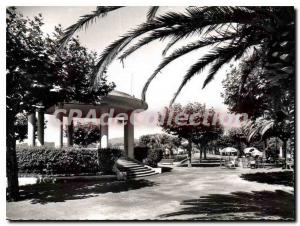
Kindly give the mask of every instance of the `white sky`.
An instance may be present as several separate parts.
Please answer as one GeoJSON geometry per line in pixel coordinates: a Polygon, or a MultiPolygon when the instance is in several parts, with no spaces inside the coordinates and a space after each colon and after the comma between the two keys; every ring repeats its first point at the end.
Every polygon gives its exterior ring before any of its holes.
{"type": "MultiPolygon", "coordinates": [[[[131,94],[139,98],[144,84],[148,78],[158,65],[162,59],[161,53],[167,42],[161,42],[157,41],[150,44],[134,53],[125,60],[124,66],[118,61],[113,62],[108,69],[108,79],[115,82],[117,90],[131,94]]],[[[83,45],[100,54],[106,46],[123,34],[127,31],[146,20],[146,14],[148,7],[127,7],[110,13],[107,17],[97,19],[97,22],[89,26],[87,30],[77,33],[83,45]]],[[[158,110],[168,105],[170,100],[177,89],[185,73],[192,64],[199,58],[209,50],[207,49],[202,49],[189,54],[179,59],[165,68],[151,84],[148,90],[147,99],[149,110],[153,111],[158,110]]],[[[227,66],[224,66],[214,79],[205,89],[201,89],[207,70],[196,76],[184,87],[176,102],[183,104],[197,101],[224,111],[226,111],[226,107],[220,94],[223,90],[221,82],[225,77],[227,66]]],[[[61,24],[65,28],[77,21],[80,16],[91,12],[96,7],[34,7],[18,7],[18,10],[25,16],[32,17],[42,12],[45,24],[42,29],[47,33],[52,33],[55,25],[61,24]]],[[[138,138],[141,134],[146,134],[160,132],[161,130],[158,126],[146,127],[137,126],[135,129],[135,137],[138,138]]],[[[48,128],[45,132],[45,137],[46,141],[53,141],[55,134],[55,123],[51,118],[45,117],[48,122],[48,128]]],[[[110,138],[123,136],[123,128],[110,128],[109,134],[110,138]]],[[[158,14],[171,10],[182,10],[182,7],[161,7],[158,14]]],[[[192,38],[179,43],[176,47],[193,40],[192,38]]]]}

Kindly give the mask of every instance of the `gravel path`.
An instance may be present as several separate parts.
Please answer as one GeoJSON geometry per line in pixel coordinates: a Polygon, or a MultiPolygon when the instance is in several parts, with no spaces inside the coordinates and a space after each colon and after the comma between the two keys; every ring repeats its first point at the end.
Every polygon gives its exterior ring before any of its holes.
{"type": "Polygon", "coordinates": [[[170,219],[209,220],[223,220],[246,219],[250,220],[265,219],[286,219],[290,217],[293,205],[293,188],[288,186],[267,184],[247,181],[239,178],[242,173],[266,172],[275,170],[258,169],[254,170],[241,168],[235,169],[207,168],[186,168],[176,167],[170,172],[141,179],[126,182],[88,183],[70,183],[39,187],[32,185],[25,186],[22,193],[25,197],[23,201],[7,203],[7,218],[14,220],[20,219],[25,220],[118,220],[132,220],[136,219],[143,220],[149,219],[158,220],[170,219]],[[282,210],[277,208],[284,203],[282,210]]]}

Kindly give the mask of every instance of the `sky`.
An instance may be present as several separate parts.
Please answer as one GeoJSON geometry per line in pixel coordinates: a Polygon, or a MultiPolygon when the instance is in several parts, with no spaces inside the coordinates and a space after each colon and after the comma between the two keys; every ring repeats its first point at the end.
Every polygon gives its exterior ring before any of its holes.
{"type": "MultiPolygon", "coordinates": [[[[168,42],[155,41],[140,49],[127,58],[123,64],[117,60],[109,66],[107,73],[109,81],[113,81],[116,85],[116,90],[128,93],[140,99],[142,89],[148,78],[159,64],[162,59],[162,51],[168,42]]],[[[114,11],[104,18],[100,18],[86,29],[77,33],[82,44],[91,50],[93,50],[100,54],[104,49],[108,45],[120,36],[146,20],[146,13],[149,7],[128,7],[114,11]]],[[[150,85],[147,93],[146,100],[149,106],[148,111],[158,111],[168,104],[179,86],[184,75],[190,66],[209,50],[208,48],[195,51],[177,60],[165,68],[150,85]]],[[[207,74],[207,69],[193,78],[183,89],[176,101],[176,103],[186,104],[190,102],[199,102],[222,111],[227,111],[220,93],[223,92],[222,81],[225,77],[229,67],[225,65],[217,74],[212,82],[204,89],[202,89],[203,82],[207,74]]],[[[95,7],[86,7],[82,6],[78,7],[65,7],[61,6],[57,7],[18,7],[18,11],[24,15],[31,18],[39,13],[43,15],[45,25],[41,28],[45,33],[52,34],[55,25],[61,24],[64,29],[65,28],[76,22],[80,16],[90,13],[95,7]]],[[[160,127],[155,125],[140,126],[135,126],[135,139],[144,134],[157,133],[162,131],[160,127]]],[[[55,136],[56,123],[53,118],[46,116],[48,123],[48,127],[45,133],[45,141],[52,141],[55,136]]],[[[123,129],[119,126],[109,129],[109,137],[111,138],[123,136],[123,129]]],[[[171,10],[182,11],[184,7],[161,7],[158,12],[158,15],[171,10]]],[[[173,47],[171,51],[182,45],[190,42],[196,39],[196,37],[192,37],[184,40],[173,47]]]]}

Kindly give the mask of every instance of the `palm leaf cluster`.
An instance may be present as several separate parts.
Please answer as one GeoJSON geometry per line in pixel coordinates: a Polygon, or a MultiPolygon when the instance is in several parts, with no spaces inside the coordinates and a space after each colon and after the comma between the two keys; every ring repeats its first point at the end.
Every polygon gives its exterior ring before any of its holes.
{"type": "MultiPolygon", "coordinates": [[[[97,88],[97,77],[100,78],[112,61],[118,58],[122,61],[137,50],[150,43],[156,40],[165,41],[170,40],[163,51],[164,58],[149,78],[144,87],[142,97],[145,101],[147,90],[152,80],[168,65],[177,59],[193,51],[209,46],[210,50],[203,56],[190,66],[183,78],[181,83],[171,101],[172,104],[180,92],[190,79],[197,74],[202,72],[205,67],[210,66],[209,72],[204,82],[203,87],[205,87],[214,77],[224,64],[232,61],[241,59],[246,60],[255,54],[259,54],[259,60],[263,65],[264,73],[275,81],[289,79],[294,73],[294,62],[295,56],[293,48],[294,44],[294,7],[187,7],[184,12],[169,12],[162,15],[156,16],[157,7],[152,7],[148,14],[148,20],[125,34],[108,46],[103,52],[95,68],[94,88],[97,88]],[[181,46],[166,56],[167,53],[177,42],[195,35],[198,39],[194,42],[181,46]]],[[[65,40],[75,30],[78,25],[73,25],[67,29],[65,40]]],[[[243,78],[244,82],[252,70],[244,71],[243,78]]],[[[78,23],[82,28],[83,24],[78,23]]]]}

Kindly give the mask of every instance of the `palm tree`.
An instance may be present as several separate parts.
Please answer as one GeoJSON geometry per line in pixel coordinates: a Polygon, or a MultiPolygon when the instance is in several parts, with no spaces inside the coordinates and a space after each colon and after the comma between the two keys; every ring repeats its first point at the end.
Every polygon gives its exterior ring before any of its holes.
{"type": "MultiPolygon", "coordinates": [[[[294,11],[293,7],[190,7],[186,8],[185,12],[169,12],[160,16],[155,16],[158,7],[152,10],[150,19],[125,34],[115,41],[104,50],[95,68],[95,77],[93,81],[94,88],[97,88],[97,78],[101,77],[110,63],[118,57],[122,62],[127,57],[138,49],[155,40],[164,40],[167,38],[172,38],[163,51],[164,55],[176,42],[194,35],[198,35],[199,39],[175,50],[167,56],[165,56],[160,64],[149,78],[144,87],[142,97],[145,100],[148,87],[157,74],[169,64],[179,58],[193,51],[204,47],[211,46],[211,50],[192,65],[184,76],[181,84],[170,103],[173,103],[182,89],[192,77],[201,72],[206,66],[211,65],[210,71],[203,84],[203,88],[211,81],[223,65],[233,60],[244,59],[242,60],[253,59],[253,55],[257,55],[256,60],[263,63],[266,75],[268,72],[271,78],[275,71],[277,78],[289,78],[294,75],[295,52],[291,49],[295,46],[294,11]],[[139,40],[135,45],[130,45],[132,41],[143,35],[146,35],[139,40]]],[[[67,29],[64,37],[62,43],[70,37],[77,30],[85,26],[92,20],[108,12],[117,9],[117,7],[98,7],[96,11],[89,15],[83,16],[81,20],[67,29]]],[[[243,78],[244,82],[251,70],[244,71],[243,78]]]]}
{"type": "Polygon", "coordinates": [[[283,157],[285,160],[285,164],[287,160],[287,141],[291,138],[292,134],[289,128],[289,123],[287,117],[286,117],[279,122],[274,119],[261,117],[262,118],[259,118],[254,121],[250,121],[246,124],[244,128],[246,129],[247,133],[247,137],[248,141],[254,140],[256,139],[261,140],[265,140],[272,137],[277,137],[281,139],[283,143],[283,157]]]}

